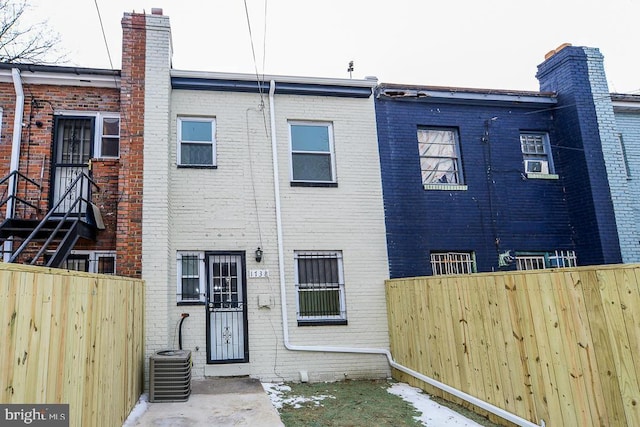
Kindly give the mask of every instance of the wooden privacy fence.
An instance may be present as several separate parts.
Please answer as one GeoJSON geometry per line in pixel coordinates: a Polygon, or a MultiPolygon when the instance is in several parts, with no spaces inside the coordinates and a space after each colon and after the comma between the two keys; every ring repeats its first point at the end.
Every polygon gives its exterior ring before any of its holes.
{"type": "Polygon", "coordinates": [[[64,270],[0,263],[0,403],[38,404],[43,403],[69,403],[70,426],[121,426],[143,390],[144,345],[143,340],[144,282],[138,279],[74,272],[64,270]]]}
{"type": "MultiPolygon", "coordinates": [[[[386,284],[391,350],[394,358],[398,363],[535,423],[545,422],[547,426],[640,426],[640,265],[634,264],[518,272],[426,277],[388,280],[386,284]]],[[[438,390],[395,369],[394,376],[422,388],[430,393],[456,401],[438,390]]]]}

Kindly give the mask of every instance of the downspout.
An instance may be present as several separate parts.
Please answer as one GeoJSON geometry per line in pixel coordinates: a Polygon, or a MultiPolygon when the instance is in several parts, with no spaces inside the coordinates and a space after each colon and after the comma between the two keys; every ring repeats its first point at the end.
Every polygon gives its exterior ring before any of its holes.
{"type": "Polygon", "coordinates": [[[291,344],[289,340],[288,321],[286,294],[286,283],[284,271],[284,256],[280,193],[275,114],[275,106],[274,97],[276,86],[275,80],[270,80],[269,97],[272,155],[274,183],[278,260],[280,283],[281,306],[283,329],[283,340],[285,348],[292,351],[324,352],[362,354],[377,354],[386,356],[390,366],[461,399],[522,427],[545,427],[544,419],[538,425],[468,394],[422,374],[395,362],[389,350],[385,349],[323,346],[303,346],[291,344]]]}
{"type": "MultiPolygon", "coordinates": [[[[16,96],[16,102],[14,120],[11,157],[10,162],[10,173],[17,172],[19,168],[20,148],[21,143],[22,125],[24,110],[24,93],[22,85],[20,71],[16,68],[12,68],[12,75],[16,96]]],[[[5,219],[12,219],[15,215],[15,199],[17,187],[17,177],[14,173],[10,178],[8,184],[8,198],[5,219]]],[[[6,263],[11,255],[13,247],[12,239],[8,239],[4,245],[3,258],[6,263]]]]}

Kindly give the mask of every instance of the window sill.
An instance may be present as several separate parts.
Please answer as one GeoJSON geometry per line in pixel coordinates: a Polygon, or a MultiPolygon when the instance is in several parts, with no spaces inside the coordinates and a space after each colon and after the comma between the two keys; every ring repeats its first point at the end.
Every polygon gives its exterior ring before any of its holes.
{"type": "Polygon", "coordinates": [[[468,186],[466,185],[452,184],[423,184],[424,191],[425,190],[430,190],[453,191],[464,191],[468,190],[468,186]]]}
{"type": "Polygon", "coordinates": [[[533,173],[527,173],[526,175],[528,179],[536,179],[553,180],[557,180],[559,179],[559,175],[555,174],[533,173]]]}
{"type": "Polygon", "coordinates": [[[348,324],[346,319],[317,319],[315,320],[298,320],[298,326],[327,326],[344,325],[348,324]]]}
{"type": "Polygon", "coordinates": [[[320,187],[335,188],[339,185],[335,182],[300,182],[296,181],[294,182],[290,182],[291,187],[320,187]]]}
{"type": "Polygon", "coordinates": [[[191,169],[217,169],[217,165],[182,165],[178,164],[177,166],[178,168],[191,169]]]}
{"type": "Polygon", "coordinates": [[[205,305],[205,302],[203,301],[178,301],[177,304],[177,306],[188,306],[205,305]]]}

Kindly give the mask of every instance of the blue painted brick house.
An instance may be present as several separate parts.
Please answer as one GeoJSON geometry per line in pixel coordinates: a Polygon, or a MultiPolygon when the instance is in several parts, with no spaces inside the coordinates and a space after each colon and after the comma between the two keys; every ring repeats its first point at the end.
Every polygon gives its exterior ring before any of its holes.
{"type": "Polygon", "coordinates": [[[614,118],[600,54],[597,49],[564,47],[548,55],[538,72],[542,92],[491,90],[387,84],[380,84],[376,93],[376,109],[391,278],[399,277],[612,263],[622,262],[615,213],[624,213],[624,207],[612,200],[609,180],[618,178],[609,152],[615,142],[614,118]]]}

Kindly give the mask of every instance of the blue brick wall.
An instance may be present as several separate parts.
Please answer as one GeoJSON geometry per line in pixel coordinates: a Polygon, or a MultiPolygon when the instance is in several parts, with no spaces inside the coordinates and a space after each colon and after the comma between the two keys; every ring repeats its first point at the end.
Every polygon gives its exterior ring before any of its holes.
{"type": "Polygon", "coordinates": [[[575,250],[572,231],[562,180],[527,179],[524,175],[523,162],[519,139],[520,131],[548,131],[554,145],[555,119],[547,104],[524,106],[517,103],[470,103],[454,104],[431,99],[402,99],[377,96],[376,106],[390,269],[390,277],[431,275],[430,251],[474,251],[479,272],[498,270],[498,253],[508,250],[525,251],[575,250]],[[425,190],[422,185],[416,132],[419,126],[455,127],[459,133],[464,177],[469,189],[462,191],[425,190]],[[489,142],[482,142],[486,120],[497,116],[490,126],[489,142]]]}
{"type": "MultiPolygon", "coordinates": [[[[622,180],[622,184],[626,186],[626,192],[616,195],[622,202],[627,203],[629,210],[626,223],[624,228],[619,228],[619,236],[622,254],[623,262],[630,263],[640,262],[640,146],[640,111],[636,110],[635,112],[615,112],[615,117],[617,130],[621,136],[629,170],[629,176],[622,180]]],[[[619,162],[624,168],[624,158],[622,147],[618,147],[621,151],[618,157],[619,162]]],[[[618,144],[622,143],[618,140],[618,144]]]]}
{"type": "MultiPolygon", "coordinates": [[[[554,137],[556,146],[557,162],[566,194],[571,224],[573,224],[578,261],[580,265],[618,263],[622,261],[617,231],[616,218],[608,180],[620,181],[620,165],[607,167],[605,156],[616,155],[611,152],[613,130],[615,124],[602,64],[602,56],[597,49],[568,46],[556,53],[539,66],[537,75],[541,91],[555,91],[558,96],[558,106],[554,113],[555,123],[554,137]]],[[[623,217],[627,212],[619,205],[619,217],[623,217]]]]}

